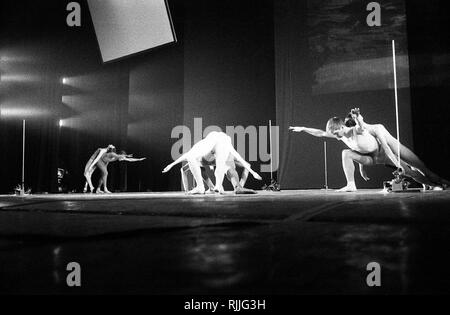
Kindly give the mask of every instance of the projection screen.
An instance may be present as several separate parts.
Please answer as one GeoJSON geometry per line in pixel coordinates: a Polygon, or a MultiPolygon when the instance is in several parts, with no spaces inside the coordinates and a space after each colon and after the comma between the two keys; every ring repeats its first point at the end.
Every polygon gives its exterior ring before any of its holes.
{"type": "Polygon", "coordinates": [[[93,22],[103,61],[107,62],[121,58],[176,41],[176,38],[172,23],[168,6],[165,0],[88,0],[89,9],[93,22]]]}

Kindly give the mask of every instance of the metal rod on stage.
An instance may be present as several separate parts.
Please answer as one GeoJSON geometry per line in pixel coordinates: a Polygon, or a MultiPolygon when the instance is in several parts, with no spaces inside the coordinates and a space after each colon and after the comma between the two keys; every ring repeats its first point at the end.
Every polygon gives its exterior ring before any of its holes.
{"type": "Polygon", "coordinates": [[[21,186],[20,195],[24,195],[25,193],[25,140],[26,126],[26,122],[27,121],[23,120],[23,132],[22,155],[22,175],[21,186]]]}
{"type": "Polygon", "coordinates": [[[396,55],[395,40],[392,40],[393,61],[394,77],[395,100],[396,112],[396,119],[397,137],[398,161],[399,165],[401,164],[400,147],[400,140],[399,119],[399,111],[398,100],[397,81],[396,60],[396,55]]]}
{"type": "Polygon", "coordinates": [[[273,177],[273,169],[272,148],[272,129],[271,120],[269,120],[269,137],[270,145],[269,143],[270,149],[270,165],[271,181],[272,183],[273,177]]]}
{"type": "Polygon", "coordinates": [[[328,142],[324,141],[324,167],[325,175],[324,173],[325,179],[325,189],[328,190],[328,182],[327,165],[327,143],[328,142]]]}

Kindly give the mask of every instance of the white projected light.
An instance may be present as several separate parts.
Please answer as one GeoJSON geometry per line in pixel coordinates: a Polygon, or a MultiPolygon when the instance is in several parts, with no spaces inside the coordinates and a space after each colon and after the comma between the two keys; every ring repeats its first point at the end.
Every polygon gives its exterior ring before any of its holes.
{"type": "Polygon", "coordinates": [[[103,62],[107,62],[140,52],[176,41],[175,35],[169,11],[165,0],[88,0],[89,7],[102,56],[103,62]]]}

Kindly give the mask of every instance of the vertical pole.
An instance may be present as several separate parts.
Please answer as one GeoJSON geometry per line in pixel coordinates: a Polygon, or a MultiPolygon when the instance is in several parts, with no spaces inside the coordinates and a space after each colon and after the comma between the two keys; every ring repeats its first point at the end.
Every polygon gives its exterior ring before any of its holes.
{"type": "Polygon", "coordinates": [[[396,57],[395,40],[392,40],[393,59],[394,79],[395,100],[396,112],[396,118],[397,138],[398,162],[400,166],[401,163],[400,148],[400,140],[399,119],[399,114],[398,99],[397,82],[396,61],[396,57]]]}
{"type": "Polygon", "coordinates": [[[324,173],[325,179],[325,189],[328,190],[328,182],[327,165],[327,143],[328,142],[324,141],[324,167],[325,175],[324,173]]]}
{"type": "Polygon", "coordinates": [[[273,176],[273,169],[272,148],[272,128],[271,120],[269,120],[269,139],[270,145],[269,143],[270,151],[270,166],[271,178],[271,182],[272,184],[273,176]]]}
{"type": "Polygon", "coordinates": [[[25,140],[26,126],[26,122],[27,121],[23,120],[23,132],[22,155],[22,172],[21,189],[20,194],[23,195],[25,194],[25,140]]]}
{"type": "Polygon", "coordinates": [[[128,178],[127,165],[125,162],[125,168],[124,183],[124,191],[127,192],[128,192],[128,178]]]}

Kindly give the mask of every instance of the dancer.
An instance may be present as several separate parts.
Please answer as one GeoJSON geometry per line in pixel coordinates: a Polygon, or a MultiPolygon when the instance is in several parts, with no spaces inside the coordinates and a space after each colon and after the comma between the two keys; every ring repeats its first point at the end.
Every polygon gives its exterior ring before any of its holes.
{"type": "Polygon", "coordinates": [[[348,192],[357,191],[354,176],[355,169],[354,162],[359,163],[360,174],[363,179],[368,181],[369,179],[363,167],[378,164],[397,167],[401,172],[401,174],[411,178],[427,187],[445,188],[449,185],[448,181],[441,178],[429,170],[421,160],[409,149],[402,144],[400,150],[402,160],[399,162],[395,155],[398,154],[397,141],[382,124],[375,124],[373,125],[365,123],[363,118],[358,109],[354,109],[348,117],[345,123],[342,119],[335,117],[330,119],[327,124],[326,131],[311,128],[299,127],[290,127],[289,129],[295,132],[306,132],[317,137],[326,137],[336,139],[344,142],[350,148],[342,152],[342,162],[344,171],[347,181],[347,185],[338,191],[348,192]]]}
{"type": "Polygon", "coordinates": [[[86,182],[83,191],[85,194],[88,190],[88,186],[89,186],[90,192],[94,192],[94,187],[91,180],[94,171],[98,162],[103,155],[108,152],[112,152],[116,149],[114,145],[110,144],[107,148],[98,148],[90,158],[86,164],[85,166],[84,175],[86,179],[86,182]]]}
{"type": "MultiPolygon", "coordinates": [[[[119,161],[135,162],[144,160],[147,158],[132,158],[132,154],[128,155],[124,150],[119,154],[116,153],[115,147],[109,147],[107,151],[97,158],[92,162],[92,166],[90,167],[86,177],[90,181],[92,175],[94,171],[98,168],[102,173],[95,193],[111,193],[107,188],[107,182],[108,172],[107,167],[110,162],[119,161]],[[103,185],[104,190],[101,189],[103,185]]],[[[91,187],[91,193],[93,190],[91,187]]]]}
{"type": "MultiPolygon", "coordinates": [[[[226,174],[227,179],[230,181],[233,187],[235,194],[256,194],[255,190],[249,189],[244,187],[248,177],[249,171],[238,161],[230,154],[227,159],[226,163],[229,168],[226,174]],[[237,166],[244,168],[240,180],[236,169],[236,165],[237,166]]],[[[205,193],[214,193],[214,184],[212,180],[214,178],[214,174],[215,158],[214,154],[210,153],[200,161],[201,166],[202,176],[207,185],[209,189],[205,193]]],[[[186,182],[186,165],[188,169],[190,168],[186,164],[182,169],[183,182],[186,182]]]]}
{"type": "Polygon", "coordinates": [[[214,131],[210,133],[203,139],[194,145],[190,150],[175,161],[164,168],[163,173],[168,172],[172,167],[181,162],[187,161],[196,183],[196,187],[189,192],[189,194],[205,194],[205,189],[201,173],[201,162],[203,158],[211,158],[211,154],[213,154],[216,162],[216,168],[214,173],[215,181],[214,191],[224,194],[223,183],[224,176],[230,167],[231,166],[226,164],[230,154],[247,170],[251,173],[253,177],[259,180],[263,179],[255,172],[251,169],[250,164],[245,161],[234,148],[232,145],[231,138],[223,132],[216,132],[214,131]]]}

